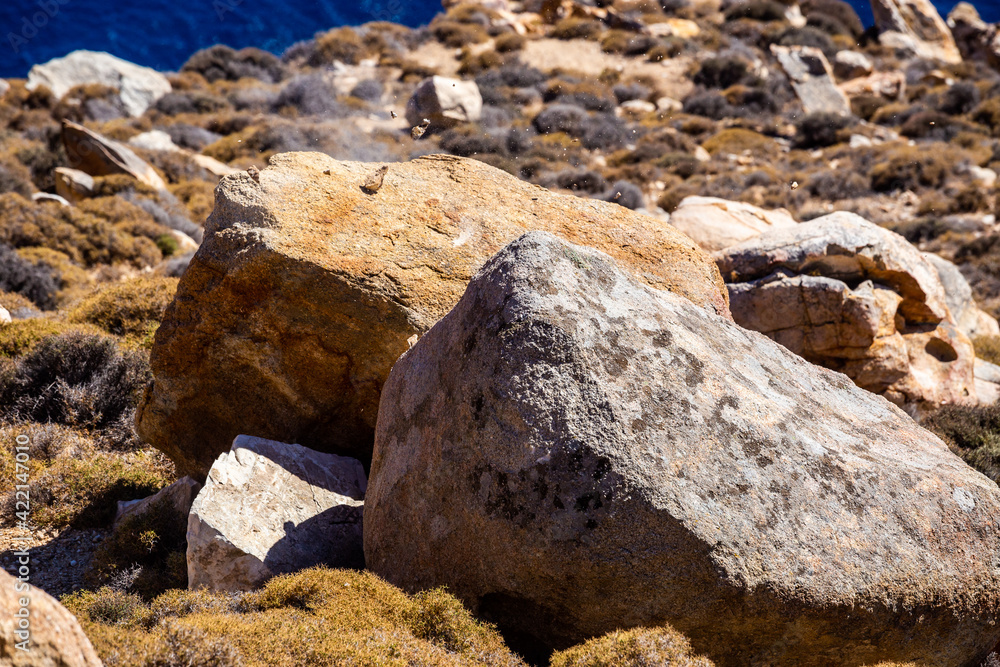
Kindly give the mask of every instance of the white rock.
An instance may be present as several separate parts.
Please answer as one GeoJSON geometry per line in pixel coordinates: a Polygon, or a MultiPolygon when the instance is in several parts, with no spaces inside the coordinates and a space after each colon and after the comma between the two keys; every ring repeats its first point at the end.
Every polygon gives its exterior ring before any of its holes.
{"type": "Polygon", "coordinates": [[[151,496],[141,499],[126,501],[119,501],[114,522],[116,526],[125,518],[145,513],[152,507],[162,501],[168,502],[181,514],[185,516],[189,514],[193,502],[201,486],[197,481],[190,477],[182,477],[151,496]]]}
{"type": "Polygon", "coordinates": [[[11,315],[7,309],[1,306],[0,307],[0,325],[5,325],[11,323],[12,321],[11,315]]]}
{"type": "Polygon", "coordinates": [[[785,209],[765,210],[747,203],[702,196],[689,196],[682,201],[670,217],[670,224],[689,236],[703,249],[711,252],[725,248],[758,235],[773,228],[796,226],[796,222],[785,209]]]}
{"type": "Polygon", "coordinates": [[[78,50],[62,58],[53,59],[46,63],[33,66],[29,72],[27,90],[33,90],[42,85],[50,89],[56,98],[60,98],[76,85],[102,84],[119,90],[119,95],[126,110],[131,116],[140,116],[157,100],[171,91],[171,85],[164,75],[150,68],[139,66],[106,53],[78,50]]]}
{"type": "Polygon", "coordinates": [[[0,79],[0,98],[10,89],[10,85],[5,79],[0,79]]]}
{"type": "Polygon", "coordinates": [[[161,130],[152,130],[135,136],[128,140],[128,144],[135,147],[147,150],[154,150],[176,152],[181,151],[181,148],[174,143],[169,134],[161,130]]]}
{"type": "Polygon", "coordinates": [[[363,567],[362,538],[363,499],[368,483],[361,463],[355,459],[317,452],[301,446],[242,435],[235,439],[230,451],[219,456],[208,473],[206,483],[193,504],[189,518],[187,536],[187,556],[189,589],[250,590],[273,576],[324,563],[336,567],[363,567]]]}
{"type": "Polygon", "coordinates": [[[42,192],[37,192],[32,194],[32,200],[36,202],[45,201],[49,201],[58,203],[64,206],[69,206],[71,205],[69,201],[60,195],[42,192]]]}
{"type": "Polygon", "coordinates": [[[483,102],[478,86],[474,81],[465,81],[438,76],[433,76],[420,83],[407,104],[406,117],[411,126],[419,126],[426,118],[433,126],[450,127],[462,122],[477,122],[481,117],[483,102]]]}
{"type": "Polygon", "coordinates": [[[645,100],[640,100],[636,99],[623,102],[616,111],[616,115],[625,116],[642,116],[656,111],[657,107],[653,104],[645,100]]]}
{"type": "Polygon", "coordinates": [[[236,173],[240,171],[212,157],[200,154],[193,154],[192,158],[196,164],[216,176],[222,177],[236,173]]]}
{"type": "Polygon", "coordinates": [[[822,51],[814,47],[800,46],[785,47],[771,44],[771,50],[788,76],[796,93],[800,100],[806,113],[828,112],[849,115],[851,111],[850,103],[845,95],[835,85],[830,65],[822,51]]]}
{"type": "Polygon", "coordinates": [[[855,78],[868,75],[872,73],[874,66],[870,59],[865,55],[857,51],[845,50],[841,50],[835,54],[833,65],[834,73],[842,80],[855,78]]]}

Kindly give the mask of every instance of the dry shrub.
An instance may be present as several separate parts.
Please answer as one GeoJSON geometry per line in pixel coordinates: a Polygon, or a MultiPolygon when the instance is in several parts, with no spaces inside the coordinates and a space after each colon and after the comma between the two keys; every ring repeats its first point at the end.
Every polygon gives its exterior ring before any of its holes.
{"type": "Polygon", "coordinates": [[[567,40],[576,39],[596,39],[603,31],[603,27],[601,23],[592,19],[574,17],[570,17],[561,20],[554,25],[551,31],[550,36],[554,38],[567,40]]]}
{"type": "Polygon", "coordinates": [[[974,347],[976,357],[993,364],[1000,365],[1000,336],[986,335],[988,336],[978,336],[972,340],[974,347]]]}
{"type": "Polygon", "coordinates": [[[498,53],[509,53],[519,51],[523,48],[526,42],[526,38],[514,32],[508,32],[498,36],[495,40],[495,48],[498,53]]]}
{"type": "Polygon", "coordinates": [[[747,152],[755,156],[763,157],[776,154],[779,150],[777,143],[772,139],[756,132],[741,128],[730,128],[721,131],[703,142],[702,147],[712,155],[721,154],[740,154],[747,152]]]}
{"type": "Polygon", "coordinates": [[[69,322],[93,324],[112,335],[150,337],[158,326],[166,306],[172,301],[179,280],[175,278],[144,276],[121,283],[101,286],[68,313],[69,322]]]}
{"type": "Polygon", "coordinates": [[[483,26],[477,24],[460,22],[439,17],[432,22],[430,28],[436,39],[448,47],[457,48],[485,42],[490,38],[489,33],[483,26]]]}
{"type": "Polygon", "coordinates": [[[214,208],[214,195],[215,185],[207,181],[195,180],[182,182],[169,186],[170,191],[186,208],[192,220],[199,224],[203,224],[214,208]]]}
{"type": "MultiPolygon", "coordinates": [[[[0,358],[5,357],[11,358],[26,354],[39,342],[48,337],[73,332],[81,334],[99,334],[101,330],[92,325],[70,324],[54,316],[44,316],[21,320],[16,320],[5,326],[0,328],[0,358]]],[[[2,303],[7,304],[5,299],[2,303]]]]}
{"type": "Polygon", "coordinates": [[[980,406],[945,406],[930,415],[923,421],[922,425],[941,437],[955,453],[962,457],[968,464],[994,481],[1000,481],[1000,405],[995,404],[980,406]]]}
{"type": "Polygon", "coordinates": [[[946,178],[956,164],[958,156],[941,145],[910,146],[901,144],[885,149],[880,158],[879,163],[873,166],[870,173],[872,189],[879,192],[886,192],[900,190],[915,190],[921,188],[937,188],[944,184],[946,178]]]}
{"type": "Polygon", "coordinates": [[[355,30],[349,27],[342,27],[317,35],[315,42],[315,51],[311,57],[309,64],[317,67],[332,64],[335,60],[351,64],[356,64],[361,60],[369,55],[368,49],[355,30]]]}
{"type": "Polygon", "coordinates": [[[689,640],[669,626],[654,628],[640,628],[624,631],[615,631],[553,655],[549,667],[645,667],[653,665],[676,667],[713,667],[714,663],[705,657],[693,655],[689,640]]]}
{"type": "Polygon", "coordinates": [[[63,599],[65,604],[79,618],[100,656],[107,661],[114,654],[117,667],[175,664],[220,665],[240,664],[246,667],[290,667],[302,665],[358,664],[367,665],[436,665],[442,667],[524,667],[524,663],[507,648],[493,627],[475,621],[457,599],[438,589],[411,597],[368,572],[314,568],[270,580],[261,590],[234,598],[205,592],[168,592],[143,609],[117,615],[118,625],[103,620],[104,610],[95,594],[80,594],[63,599]],[[186,656],[191,662],[167,663],[179,637],[184,637],[190,651],[205,651],[209,656],[186,656]]]}

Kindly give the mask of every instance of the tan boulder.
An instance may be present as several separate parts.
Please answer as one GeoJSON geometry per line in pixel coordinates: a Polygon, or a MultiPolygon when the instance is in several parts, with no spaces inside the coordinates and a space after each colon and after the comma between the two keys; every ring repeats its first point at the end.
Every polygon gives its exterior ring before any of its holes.
{"type": "Polygon", "coordinates": [[[909,51],[919,57],[937,60],[950,64],[958,64],[963,60],[952,34],[930,0],[870,0],[876,26],[880,32],[879,41],[884,45],[909,51]]]}
{"type": "Polygon", "coordinates": [[[715,254],[721,271],[728,282],[734,320],[742,326],[762,333],[814,363],[845,373],[858,385],[916,413],[931,410],[942,404],[975,404],[974,351],[968,336],[959,328],[948,306],[948,297],[934,264],[902,237],[848,212],[837,212],[790,228],[776,229],[715,254]]]}
{"type": "Polygon", "coordinates": [[[59,167],[54,170],[54,177],[56,189],[56,193],[73,204],[93,196],[95,183],[93,176],[77,169],[59,167]]]}
{"type": "Polygon", "coordinates": [[[785,209],[766,210],[744,202],[732,201],[712,197],[690,196],[683,200],[670,216],[670,224],[691,238],[702,248],[707,251],[717,251],[754,237],[770,229],[794,226],[796,222],[785,209]]]}
{"type": "Polygon", "coordinates": [[[457,302],[475,270],[504,244],[530,229],[548,230],[571,241],[604,249],[647,284],[679,293],[699,305],[729,318],[726,289],[713,262],[695,243],[663,221],[608,203],[552,193],[475,160],[436,155],[390,166],[377,191],[362,189],[380,165],[340,162],[319,153],[290,153],[272,157],[270,166],[253,177],[245,173],[223,178],[216,192],[216,208],[206,224],[205,240],[186,271],[156,335],[151,361],[154,379],[136,419],[142,437],[171,456],[183,472],[202,476],[239,433],[299,444],[318,450],[369,460],[381,388],[395,360],[457,302]]]}
{"type": "Polygon", "coordinates": [[[478,86],[475,81],[466,81],[439,76],[433,76],[420,83],[407,103],[406,114],[407,122],[412,126],[418,126],[427,121],[432,128],[448,128],[466,122],[477,122],[481,117],[483,102],[478,86]]]}
{"type": "Polygon", "coordinates": [[[39,588],[28,585],[0,569],[0,665],[7,667],[101,667],[102,663],[76,618],[54,598],[39,588]],[[23,641],[28,641],[23,650],[17,646],[23,641]],[[28,616],[26,622],[22,613],[28,616]]]}
{"type": "Polygon", "coordinates": [[[881,97],[888,100],[899,100],[904,99],[906,90],[906,78],[904,73],[899,71],[886,71],[873,73],[868,76],[856,78],[840,84],[839,90],[850,99],[861,96],[872,96],[881,97]]]}
{"type": "Polygon", "coordinates": [[[158,190],[166,190],[166,184],[155,170],[124,144],[109,139],[83,126],[63,119],[62,134],[63,143],[71,165],[91,176],[103,176],[119,174],[126,174],[158,190]]]}

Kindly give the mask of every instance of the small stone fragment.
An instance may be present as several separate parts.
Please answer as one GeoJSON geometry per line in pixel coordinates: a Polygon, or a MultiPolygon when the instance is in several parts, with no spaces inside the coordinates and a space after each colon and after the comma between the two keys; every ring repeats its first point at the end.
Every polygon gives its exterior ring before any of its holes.
{"type": "Polygon", "coordinates": [[[255,166],[251,165],[247,170],[248,175],[256,182],[259,183],[260,181],[260,176],[258,168],[255,166]]]}
{"type": "Polygon", "coordinates": [[[428,119],[424,119],[421,123],[411,129],[411,139],[417,140],[421,138],[426,132],[430,125],[430,121],[428,119]]]}
{"type": "Polygon", "coordinates": [[[369,175],[361,187],[367,192],[374,194],[381,188],[385,177],[388,171],[388,165],[384,165],[369,175]]]}

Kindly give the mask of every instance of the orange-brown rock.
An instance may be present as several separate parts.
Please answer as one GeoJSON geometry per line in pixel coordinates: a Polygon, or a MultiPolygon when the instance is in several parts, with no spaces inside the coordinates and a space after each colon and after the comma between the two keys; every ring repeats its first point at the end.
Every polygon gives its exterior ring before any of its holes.
{"type": "Polygon", "coordinates": [[[223,178],[217,191],[215,211],[206,224],[206,238],[182,279],[156,337],[151,360],[154,378],[136,419],[141,436],[171,456],[183,472],[202,476],[239,433],[299,444],[318,450],[370,459],[381,389],[397,357],[456,304],[474,273],[492,254],[527,230],[547,230],[574,243],[602,249],[651,287],[673,291],[729,319],[727,291],[713,262],[691,240],[662,221],[608,203],[554,194],[477,161],[447,156],[427,156],[408,163],[391,164],[381,186],[374,194],[360,187],[381,165],[341,162],[314,152],[276,155],[256,179],[244,173],[223,178]]]}
{"type": "Polygon", "coordinates": [[[166,184],[156,171],[125,145],[107,138],[83,126],[63,119],[62,134],[63,144],[72,167],[92,176],[103,176],[119,174],[126,174],[158,190],[166,190],[166,184]]]}

